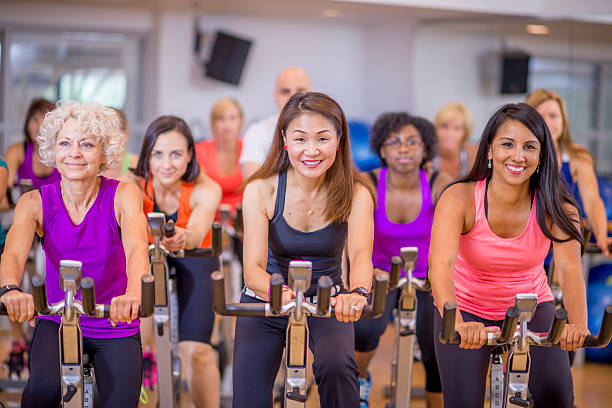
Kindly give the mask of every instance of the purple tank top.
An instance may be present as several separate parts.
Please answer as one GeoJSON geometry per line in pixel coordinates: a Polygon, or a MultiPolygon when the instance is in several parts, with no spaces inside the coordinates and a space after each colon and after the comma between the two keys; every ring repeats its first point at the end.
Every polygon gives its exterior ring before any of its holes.
{"type": "Polygon", "coordinates": [[[428,255],[434,211],[427,174],[425,170],[420,170],[421,200],[422,200],[420,212],[412,222],[399,224],[391,222],[386,216],[386,182],[387,168],[381,168],[379,176],[377,190],[377,206],[374,211],[375,232],[374,236],[372,261],[374,267],[386,271],[390,271],[391,257],[400,254],[401,247],[410,246],[418,248],[418,255],[413,277],[424,278],[427,273],[428,255]]]}
{"type": "MultiPolygon", "coordinates": [[[[46,290],[49,303],[54,303],[66,298],[59,284],[59,266],[61,260],[73,260],[82,262],[82,277],[92,277],[95,283],[96,303],[110,304],[112,298],[124,294],[127,287],[126,260],[114,209],[114,198],[119,181],[101,177],[100,188],[94,203],[80,224],[74,225],[65,206],[61,195],[60,182],[46,185],[40,188],[43,206],[43,246],[46,256],[46,290]]],[[[81,323],[83,337],[102,338],[115,338],[131,336],[139,332],[139,319],[130,324],[118,323],[114,328],[107,318],[81,316],[81,323]]],[[[42,317],[60,323],[60,316],[42,317]]],[[[77,299],[81,299],[80,290],[77,295],[77,299]]]]}
{"type": "Polygon", "coordinates": [[[33,170],[33,162],[34,143],[24,143],[24,161],[18,169],[17,176],[17,181],[18,183],[24,180],[31,180],[33,189],[37,189],[45,185],[57,182],[61,178],[58,170],[54,168],[51,174],[46,177],[38,177],[33,170]]]}

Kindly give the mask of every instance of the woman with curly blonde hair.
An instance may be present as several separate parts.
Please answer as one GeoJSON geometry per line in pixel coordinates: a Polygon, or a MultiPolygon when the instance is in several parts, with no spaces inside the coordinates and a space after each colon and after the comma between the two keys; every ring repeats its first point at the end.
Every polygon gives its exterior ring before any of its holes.
{"type": "Polygon", "coordinates": [[[607,217],[604,205],[600,195],[592,156],[586,148],[574,142],[571,138],[565,100],[560,95],[551,90],[545,89],[537,89],[527,96],[526,103],[535,108],[544,119],[551,134],[555,147],[558,162],[561,166],[561,175],[580,207],[582,216],[586,217],[591,228],[598,247],[602,250],[603,256],[610,256],[609,246],[612,240],[608,235],[607,217]]]}
{"type": "MultiPolygon", "coordinates": [[[[41,161],[48,166],[55,166],[61,176],[61,180],[24,194],[16,206],[13,225],[8,235],[0,266],[0,302],[5,303],[10,320],[21,323],[34,318],[34,303],[31,295],[21,292],[20,285],[30,245],[35,233],[44,238],[43,245],[46,257],[46,285],[48,301],[52,304],[65,298],[59,280],[59,260],[68,259],[83,262],[83,276],[94,279],[98,303],[111,303],[110,319],[81,316],[84,351],[90,355],[97,374],[97,390],[103,407],[137,407],[141,380],[141,351],[138,314],[140,303],[140,284],[142,276],[148,272],[147,227],[137,186],[132,183],[108,179],[98,174],[106,168],[116,166],[123,157],[124,138],[115,112],[94,102],[83,104],[70,100],[46,115],[37,138],[41,161]]],[[[22,407],[57,407],[61,400],[58,341],[59,316],[38,316],[30,351],[30,378],[22,396],[22,407]]]]}

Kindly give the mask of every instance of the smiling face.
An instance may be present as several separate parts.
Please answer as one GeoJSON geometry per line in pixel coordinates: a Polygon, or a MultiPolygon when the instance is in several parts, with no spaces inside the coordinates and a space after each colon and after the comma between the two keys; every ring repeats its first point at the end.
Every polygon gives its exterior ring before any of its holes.
{"type": "Polygon", "coordinates": [[[525,126],[517,120],[509,119],[504,122],[499,128],[489,148],[488,159],[492,160],[493,168],[493,177],[500,178],[509,184],[518,185],[527,182],[536,170],[539,163],[541,149],[541,145],[535,135],[525,126]]]}
{"type": "Polygon", "coordinates": [[[101,166],[105,161],[100,145],[95,136],[81,133],[77,120],[73,119],[68,119],[64,124],[56,139],[55,152],[56,167],[63,178],[75,180],[81,180],[98,175],[101,166]]]}
{"type": "Polygon", "coordinates": [[[538,111],[545,121],[554,142],[558,143],[560,137],[563,131],[563,118],[559,104],[556,100],[549,99],[537,106],[536,110],[538,111]]]}
{"type": "Polygon", "coordinates": [[[298,116],[289,123],[285,132],[284,140],[292,167],[303,176],[308,177],[316,178],[324,175],[327,170],[333,165],[339,144],[339,137],[334,123],[322,115],[310,113],[305,113],[298,116]]]}
{"type": "Polygon", "coordinates": [[[388,137],[383,143],[380,152],[381,157],[385,160],[389,169],[401,173],[410,172],[416,168],[420,168],[426,153],[426,151],[422,137],[416,128],[412,125],[405,125],[397,132],[391,132],[388,137]]]}
{"type": "Polygon", "coordinates": [[[149,165],[151,174],[156,183],[166,186],[170,186],[180,181],[187,169],[188,165],[192,158],[193,152],[189,151],[186,137],[177,130],[172,130],[159,135],[152,149],[149,160],[149,165]]]}

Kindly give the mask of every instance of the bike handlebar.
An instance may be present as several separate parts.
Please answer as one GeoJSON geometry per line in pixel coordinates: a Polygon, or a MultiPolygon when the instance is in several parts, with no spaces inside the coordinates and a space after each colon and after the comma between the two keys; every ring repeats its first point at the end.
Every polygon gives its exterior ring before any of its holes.
{"type": "Polygon", "coordinates": [[[588,335],[584,342],[583,347],[598,348],[604,347],[608,345],[612,338],[612,305],[607,305],[604,310],[601,324],[599,332],[597,335],[588,335]]]}
{"type": "MultiPolygon", "coordinates": [[[[607,305],[604,311],[600,328],[599,333],[595,335],[591,334],[586,337],[582,347],[589,348],[599,348],[607,346],[610,342],[612,338],[612,305],[607,305]]],[[[443,315],[442,330],[440,336],[440,341],[444,344],[458,344],[462,341],[459,333],[455,331],[455,320],[457,307],[456,302],[450,301],[445,303],[443,311],[443,315]]],[[[511,306],[507,311],[500,335],[493,339],[493,344],[506,344],[512,341],[514,335],[520,312],[515,306],[511,306]]],[[[562,308],[556,310],[552,324],[548,334],[540,343],[542,345],[557,345],[560,340],[564,327],[567,322],[567,312],[562,308]]]]}
{"type": "MultiPolygon", "coordinates": [[[[206,258],[220,256],[222,252],[222,225],[218,222],[214,222],[211,227],[212,233],[212,246],[209,248],[197,248],[189,250],[180,251],[179,255],[166,251],[167,254],[172,257],[185,257],[206,258]]],[[[174,222],[170,220],[163,225],[164,236],[169,238],[175,235],[176,231],[174,222]]]]}
{"type": "MultiPolygon", "coordinates": [[[[81,280],[82,306],[84,313],[91,316],[98,316],[98,309],[103,310],[103,317],[110,317],[110,305],[100,305],[95,303],[95,285],[92,278],[86,277],[81,280]]],[[[141,298],[141,304],[139,312],[139,317],[147,317],[153,314],[155,290],[154,285],[154,279],[152,275],[145,275],[142,277],[141,298]]],[[[33,295],[36,313],[40,315],[49,315],[51,312],[47,299],[46,292],[45,281],[41,276],[37,275],[32,278],[33,295]]]]}
{"type": "MultiPolygon", "coordinates": [[[[215,312],[220,315],[231,316],[280,316],[288,313],[283,311],[281,302],[283,277],[279,274],[271,275],[270,294],[270,303],[237,303],[227,304],[225,297],[224,276],[221,271],[216,271],[211,275],[213,296],[213,304],[215,312]]],[[[376,274],[375,280],[372,304],[365,307],[362,312],[362,318],[376,318],[382,315],[385,307],[386,293],[389,277],[385,274],[376,274]]],[[[305,301],[302,303],[317,309],[312,315],[321,317],[326,316],[335,316],[334,308],[330,307],[331,291],[333,284],[328,276],[322,276],[318,281],[317,295],[317,306],[305,301]]]]}

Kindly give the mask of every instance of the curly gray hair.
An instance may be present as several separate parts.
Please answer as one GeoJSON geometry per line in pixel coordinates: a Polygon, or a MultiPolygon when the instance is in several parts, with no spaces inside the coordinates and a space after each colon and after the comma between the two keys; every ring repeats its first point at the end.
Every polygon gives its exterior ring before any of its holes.
{"type": "Polygon", "coordinates": [[[58,103],[57,108],[46,114],[36,139],[38,144],[40,158],[43,164],[55,167],[55,149],[58,135],[63,128],[65,122],[69,119],[76,119],[81,132],[94,136],[101,147],[102,154],[106,160],[101,165],[100,171],[117,167],[121,164],[125,152],[126,136],[122,129],[121,121],[113,109],[107,108],[96,102],[83,103],[73,100],[69,100],[63,103],[58,103]]]}

